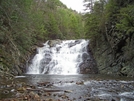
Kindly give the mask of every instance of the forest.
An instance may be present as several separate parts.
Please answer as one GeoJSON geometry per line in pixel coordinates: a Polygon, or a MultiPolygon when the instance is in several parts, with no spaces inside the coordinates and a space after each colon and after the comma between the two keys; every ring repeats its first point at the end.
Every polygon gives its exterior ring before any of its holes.
{"type": "Polygon", "coordinates": [[[67,39],[84,38],[84,28],[82,15],[77,13],[77,12],[70,9],[66,9],[68,8],[58,0],[50,0],[46,1],[38,0],[12,0],[4,1],[6,0],[1,0],[0,3],[0,54],[0,70],[2,73],[6,73],[11,72],[9,73],[17,75],[22,73],[22,70],[26,70],[23,68],[27,60],[29,55],[33,53],[34,50],[39,44],[51,39],[67,39]]]}
{"type": "Polygon", "coordinates": [[[97,63],[100,73],[109,74],[114,74],[122,76],[126,76],[133,77],[134,67],[134,7],[134,1],[132,0],[84,0],[85,4],[85,10],[90,11],[83,14],[68,8],[63,3],[58,0],[0,0],[0,75],[8,74],[13,75],[19,75],[25,72],[26,62],[35,51],[36,47],[40,46],[40,44],[48,40],[57,39],[65,40],[66,39],[91,39],[90,43],[94,57],[97,63]]]}

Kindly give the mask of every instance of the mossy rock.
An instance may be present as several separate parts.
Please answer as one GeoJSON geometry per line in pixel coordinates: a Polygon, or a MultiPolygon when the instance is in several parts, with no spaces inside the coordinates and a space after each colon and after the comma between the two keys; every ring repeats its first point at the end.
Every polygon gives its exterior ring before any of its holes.
{"type": "Polygon", "coordinates": [[[126,66],[121,69],[121,73],[128,75],[131,70],[129,66],[126,66]]]}

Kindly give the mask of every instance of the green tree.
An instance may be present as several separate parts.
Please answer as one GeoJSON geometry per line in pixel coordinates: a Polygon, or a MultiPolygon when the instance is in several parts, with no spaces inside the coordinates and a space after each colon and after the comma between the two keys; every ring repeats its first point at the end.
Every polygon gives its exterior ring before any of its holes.
{"type": "Polygon", "coordinates": [[[119,22],[116,23],[116,25],[117,29],[121,31],[121,32],[125,32],[127,34],[133,33],[134,31],[134,15],[133,17],[134,13],[134,6],[132,5],[128,5],[127,7],[123,8],[120,10],[120,14],[118,15],[119,17],[119,22]]]}
{"type": "Polygon", "coordinates": [[[85,23],[86,21],[85,26],[86,36],[89,38],[95,38],[101,35],[101,32],[104,32],[105,24],[104,9],[105,1],[103,0],[95,2],[93,2],[95,3],[91,5],[93,6],[90,12],[86,14],[85,15],[85,23]]]}

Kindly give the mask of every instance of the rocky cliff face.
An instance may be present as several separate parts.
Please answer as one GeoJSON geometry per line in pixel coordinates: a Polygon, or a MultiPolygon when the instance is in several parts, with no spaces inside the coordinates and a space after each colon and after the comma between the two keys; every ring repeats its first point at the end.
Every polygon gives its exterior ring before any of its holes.
{"type": "Polygon", "coordinates": [[[26,62],[29,58],[31,55],[32,54],[35,52],[35,46],[34,48],[30,50],[30,49],[28,50],[27,48],[27,54],[24,55],[18,48],[18,46],[11,40],[12,41],[5,43],[7,44],[1,44],[0,42],[0,77],[2,77],[6,75],[12,76],[19,75],[20,75],[25,72],[26,66],[25,67],[26,62]]]}
{"type": "Polygon", "coordinates": [[[93,41],[91,43],[92,51],[97,62],[97,63],[100,73],[104,74],[108,74],[124,76],[134,77],[134,45],[134,35],[132,34],[128,34],[130,35],[125,34],[121,36],[119,36],[119,33],[115,31],[111,32],[113,33],[107,33],[102,36],[97,39],[99,40],[93,41]]]}
{"type": "Polygon", "coordinates": [[[4,45],[6,44],[0,44],[0,49],[1,47],[0,51],[1,55],[0,56],[0,72],[1,74],[4,73],[8,74],[17,75],[21,74],[23,72],[19,69],[22,68],[20,66],[21,62],[20,64],[20,58],[22,58],[20,54],[20,51],[19,51],[14,43],[13,44],[11,40],[11,43],[4,45]]]}

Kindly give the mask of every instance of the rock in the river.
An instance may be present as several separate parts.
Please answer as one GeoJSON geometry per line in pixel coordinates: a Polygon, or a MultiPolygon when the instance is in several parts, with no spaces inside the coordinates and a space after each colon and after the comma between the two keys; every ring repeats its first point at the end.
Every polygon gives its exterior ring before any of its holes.
{"type": "Polygon", "coordinates": [[[82,40],[77,40],[74,42],[72,42],[67,45],[70,47],[76,46],[75,45],[80,43],[81,41],[82,40]]]}
{"type": "Polygon", "coordinates": [[[48,45],[49,43],[50,47],[53,47],[57,45],[55,44],[60,44],[62,41],[58,39],[54,40],[49,40],[48,45]]]}
{"type": "Polygon", "coordinates": [[[79,85],[83,85],[85,83],[82,81],[77,81],[76,84],[79,85]]]}
{"type": "Polygon", "coordinates": [[[73,91],[69,90],[66,90],[63,92],[67,93],[71,93],[73,91]]]}
{"type": "Polygon", "coordinates": [[[17,91],[22,92],[26,91],[26,88],[22,87],[21,87],[17,89],[17,91]]]}

